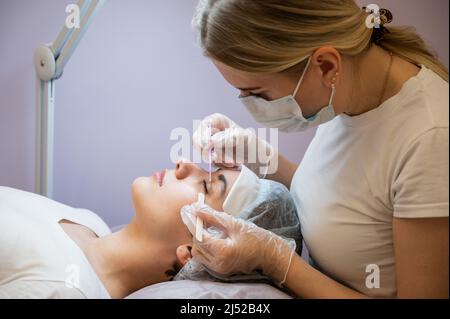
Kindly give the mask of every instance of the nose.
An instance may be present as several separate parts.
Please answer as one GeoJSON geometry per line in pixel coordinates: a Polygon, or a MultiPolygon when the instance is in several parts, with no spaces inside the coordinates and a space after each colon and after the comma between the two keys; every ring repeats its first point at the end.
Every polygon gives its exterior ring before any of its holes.
{"type": "Polygon", "coordinates": [[[198,166],[190,162],[182,161],[180,161],[176,164],[175,175],[177,179],[182,179],[195,175],[201,175],[203,172],[198,166]]]}

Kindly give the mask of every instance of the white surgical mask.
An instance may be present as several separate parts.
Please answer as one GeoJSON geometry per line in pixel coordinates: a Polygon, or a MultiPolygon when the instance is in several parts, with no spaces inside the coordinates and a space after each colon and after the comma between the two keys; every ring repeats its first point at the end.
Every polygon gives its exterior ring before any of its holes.
{"type": "Polygon", "coordinates": [[[323,107],[318,113],[308,118],[303,117],[301,108],[296,101],[295,97],[299,89],[311,61],[310,57],[293,94],[273,101],[268,101],[260,97],[254,96],[240,97],[241,101],[256,121],[267,127],[273,128],[277,128],[284,132],[302,131],[319,125],[332,120],[335,116],[335,112],[332,103],[335,91],[335,86],[333,82],[332,89],[328,105],[323,107]]]}

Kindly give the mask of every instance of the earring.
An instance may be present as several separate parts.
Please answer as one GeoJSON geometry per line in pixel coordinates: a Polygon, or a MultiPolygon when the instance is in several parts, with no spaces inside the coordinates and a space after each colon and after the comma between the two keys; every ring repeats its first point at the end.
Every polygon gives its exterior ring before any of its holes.
{"type": "Polygon", "coordinates": [[[335,72],[337,73],[333,76],[331,85],[334,89],[335,87],[335,85],[336,79],[339,74],[339,72],[335,72]]]}

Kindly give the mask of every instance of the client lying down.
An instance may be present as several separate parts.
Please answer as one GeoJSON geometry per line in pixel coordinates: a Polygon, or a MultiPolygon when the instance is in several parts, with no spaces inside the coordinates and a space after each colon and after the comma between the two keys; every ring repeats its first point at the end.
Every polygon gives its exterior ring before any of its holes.
{"type": "MultiPolygon", "coordinates": [[[[170,280],[190,261],[193,238],[181,218],[180,211],[183,206],[195,202],[199,193],[205,194],[205,203],[211,207],[252,221],[259,226],[271,229],[279,235],[296,240],[298,251],[301,247],[300,227],[293,203],[288,190],[278,183],[266,180],[260,180],[249,170],[243,166],[241,170],[220,170],[213,173],[211,184],[206,172],[194,164],[179,162],[174,170],[166,170],[149,177],[139,177],[132,184],[132,198],[135,210],[135,216],[128,225],[113,234],[106,224],[95,214],[88,210],[73,208],[35,194],[0,186],[0,298],[122,298],[146,286],[170,280]],[[247,183],[251,180],[259,186],[249,188],[247,183]]],[[[183,277],[188,279],[190,270],[185,267],[183,277]]]]}

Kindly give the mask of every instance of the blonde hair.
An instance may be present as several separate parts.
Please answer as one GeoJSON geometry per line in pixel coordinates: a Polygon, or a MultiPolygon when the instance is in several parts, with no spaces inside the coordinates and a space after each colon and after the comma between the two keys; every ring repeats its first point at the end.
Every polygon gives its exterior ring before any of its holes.
{"type": "MultiPolygon", "coordinates": [[[[332,46],[344,55],[356,57],[371,46],[373,29],[366,26],[366,20],[368,13],[363,10],[352,0],[200,0],[193,22],[200,33],[200,42],[206,55],[231,67],[244,71],[258,73],[274,73],[286,71],[305,63],[305,59],[317,49],[324,46],[332,46]]],[[[438,74],[448,82],[448,72],[426,45],[421,37],[411,27],[395,27],[387,26],[388,31],[377,44],[396,55],[417,65],[424,65],[438,74]]]]}

